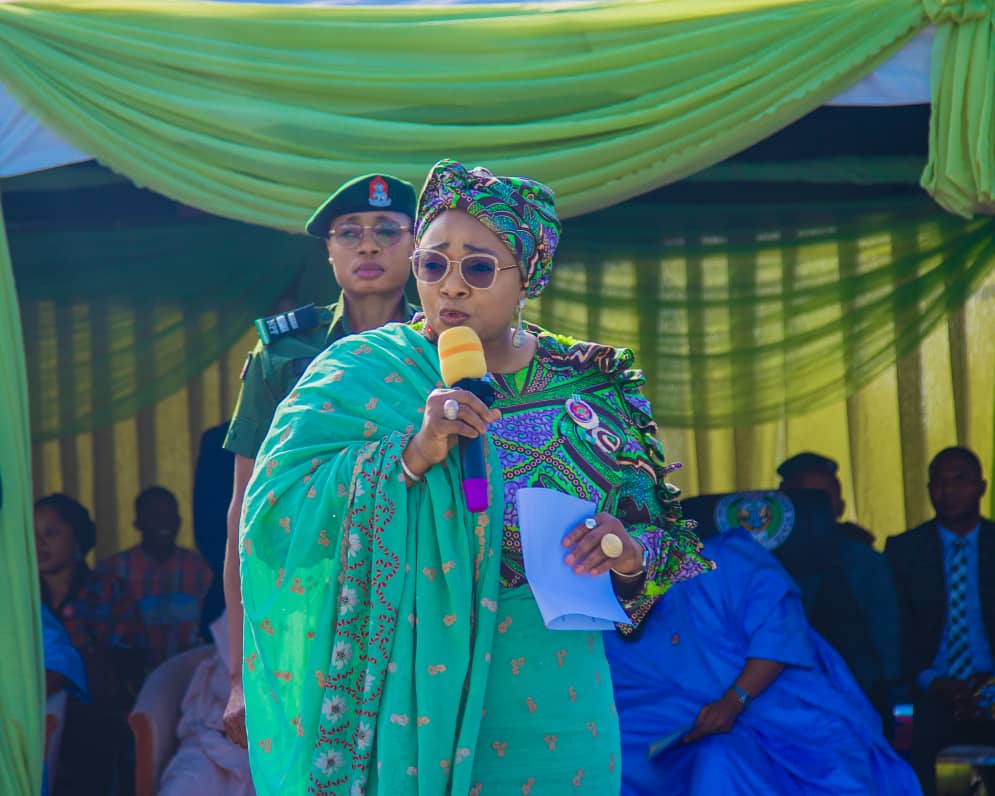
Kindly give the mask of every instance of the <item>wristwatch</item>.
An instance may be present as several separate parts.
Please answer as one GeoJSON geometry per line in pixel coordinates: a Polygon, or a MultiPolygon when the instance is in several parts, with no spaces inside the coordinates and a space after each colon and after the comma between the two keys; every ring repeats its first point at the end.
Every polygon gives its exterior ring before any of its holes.
{"type": "Polygon", "coordinates": [[[745,710],[753,699],[753,697],[744,689],[735,684],[729,687],[737,696],[740,702],[742,709],[745,710]]]}

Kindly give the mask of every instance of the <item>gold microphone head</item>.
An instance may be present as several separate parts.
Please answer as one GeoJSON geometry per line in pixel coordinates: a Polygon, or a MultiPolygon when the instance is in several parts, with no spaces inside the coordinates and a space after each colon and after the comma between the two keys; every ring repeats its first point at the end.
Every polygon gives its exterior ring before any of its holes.
{"type": "Polygon", "coordinates": [[[465,326],[457,326],[441,331],[438,340],[438,349],[441,373],[445,384],[449,387],[464,378],[483,378],[487,373],[486,363],[481,341],[474,330],[465,326]]]}

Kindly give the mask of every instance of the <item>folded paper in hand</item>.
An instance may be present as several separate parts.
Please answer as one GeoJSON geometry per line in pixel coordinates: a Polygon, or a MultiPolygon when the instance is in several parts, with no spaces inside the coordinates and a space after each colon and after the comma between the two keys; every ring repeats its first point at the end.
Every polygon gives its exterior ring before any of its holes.
{"type": "Polygon", "coordinates": [[[648,759],[654,759],[683,740],[693,729],[693,725],[689,725],[675,731],[671,732],[648,745],[647,754],[648,759]]]}
{"type": "Polygon", "coordinates": [[[546,488],[524,488],[517,491],[516,500],[526,575],[547,628],[557,630],[611,630],[616,622],[628,624],[630,620],[618,601],[608,572],[597,576],[575,574],[572,568],[564,563],[568,550],[562,546],[562,540],[573,528],[596,513],[596,505],[592,502],[546,488]]]}

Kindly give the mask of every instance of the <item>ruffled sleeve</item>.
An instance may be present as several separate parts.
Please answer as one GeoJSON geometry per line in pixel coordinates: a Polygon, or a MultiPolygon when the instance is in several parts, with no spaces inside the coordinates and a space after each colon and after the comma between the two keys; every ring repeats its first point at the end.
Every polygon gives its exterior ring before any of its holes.
{"type": "Polygon", "coordinates": [[[682,518],[679,500],[680,490],[667,480],[668,474],[680,466],[666,463],[663,448],[659,442],[650,404],[640,389],[645,380],[641,371],[626,368],[612,374],[620,390],[625,412],[626,438],[619,453],[623,476],[622,492],[617,515],[629,532],[641,542],[649,553],[644,587],[640,593],[623,601],[623,606],[632,621],[632,625],[619,625],[618,629],[624,636],[632,633],[671,585],[714,569],[715,565],[701,554],[702,545],[694,531],[697,523],[682,518]]]}

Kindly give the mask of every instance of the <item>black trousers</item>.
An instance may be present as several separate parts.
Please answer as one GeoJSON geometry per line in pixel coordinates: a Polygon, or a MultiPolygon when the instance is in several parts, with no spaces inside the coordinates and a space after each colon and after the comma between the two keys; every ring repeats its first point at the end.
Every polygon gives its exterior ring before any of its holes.
{"type": "MultiPolygon", "coordinates": [[[[955,721],[951,711],[945,705],[928,694],[917,690],[913,700],[914,710],[912,731],[911,764],[918,777],[925,796],[936,796],[937,791],[936,772],[936,758],[940,750],[951,744],[974,744],[995,745],[995,721],[955,721]]],[[[985,785],[989,793],[994,793],[991,772],[990,768],[985,774],[985,785]]]]}
{"type": "Polygon", "coordinates": [[[58,767],[52,789],[55,796],[131,796],[134,792],[134,746],[125,711],[98,704],[84,704],[71,696],[67,701],[66,720],[61,741],[58,767]]]}

